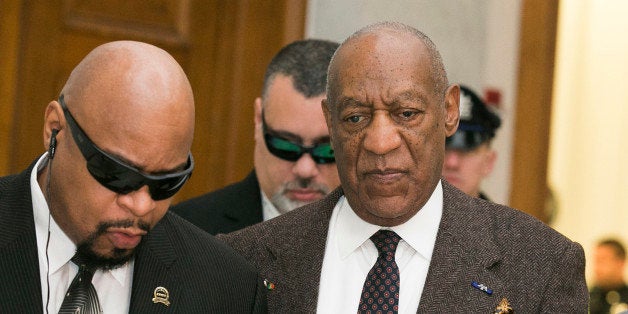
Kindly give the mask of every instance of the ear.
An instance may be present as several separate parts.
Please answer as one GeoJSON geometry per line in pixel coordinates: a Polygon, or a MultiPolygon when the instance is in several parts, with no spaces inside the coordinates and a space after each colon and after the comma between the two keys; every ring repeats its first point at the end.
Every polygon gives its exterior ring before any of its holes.
{"type": "Polygon", "coordinates": [[[492,171],[494,167],[496,160],[497,156],[497,152],[493,149],[489,147],[488,146],[488,150],[486,153],[485,160],[485,164],[484,168],[483,173],[484,176],[488,176],[492,171]]]}
{"type": "MultiPolygon", "coordinates": [[[[45,111],[43,133],[43,139],[44,149],[49,150],[51,138],[54,130],[61,131],[63,128],[61,123],[65,124],[65,120],[63,116],[63,111],[60,105],[57,101],[51,101],[47,106],[45,111]]],[[[63,136],[58,134],[57,139],[63,136]]]]}
{"type": "Polygon", "coordinates": [[[460,89],[457,84],[453,84],[447,88],[444,99],[445,103],[445,122],[446,136],[450,136],[454,134],[458,127],[460,111],[459,112],[460,93],[460,89]]]}
{"type": "Polygon", "coordinates": [[[254,119],[255,133],[260,132],[261,132],[262,128],[262,102],[261,97],[257,97],[254,102],[254,119]]]}
{"type": "Polygon", "coordinates": [[[321,100],[321,107],[324,115],[330,138],[330,142],[333,149],[333,135],[332,128],[331,113],[328,100],[326,98],[321,100]]]}

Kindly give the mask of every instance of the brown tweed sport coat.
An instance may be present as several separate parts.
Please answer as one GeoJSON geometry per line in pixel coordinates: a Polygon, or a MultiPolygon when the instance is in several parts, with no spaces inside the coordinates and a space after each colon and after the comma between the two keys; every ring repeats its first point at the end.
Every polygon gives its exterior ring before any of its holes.
{"type": "MultiPolygon", "coordinates": [[[[444,208],[432,258],[417,313],[494,313],[504,298],[515,313],[588,313],[588,294],[584,276],[584,255],[582,247],[536,219],[520,211],[466,195],[443,180],[444,208]],[[483,285],[490,294],[478,287],[473,287],[472,282],[483,285]]],[[[274,289],[268,291],[269,313],[314,313],[316,310],[320,276],[331,213],[343,191],[339,188],[324,199],[263,223],[219,237],[237,250],[258,267],[262,275],[274,284],[274,289]]]]}

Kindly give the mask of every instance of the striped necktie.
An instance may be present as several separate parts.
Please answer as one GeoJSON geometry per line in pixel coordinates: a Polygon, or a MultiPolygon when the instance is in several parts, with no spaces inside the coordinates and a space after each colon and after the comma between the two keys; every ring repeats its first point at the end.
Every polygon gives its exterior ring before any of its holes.
{"type": "Polygon", "coordinates": [[[79,270],[77,274],[70,285],[62,304],[59,313],[62,314],[79,314],[77,313],[93,314],[102,313],[97,294],[93,284],[91,283],[95,270],[88,268],[81,258],[77,254],[70,260],[74,263],[79,266],[79,270]]]}
{"type": "Polygon", "coordinates": [[[395,254],[398,243],[401,239],[394,231],[386,230],[380,230],[370,238],[378,249],[378,257],[374,265],[369,272],[364,283],[357,313],[398,313],[399,295],[399,285],[400,283],[399,270],[395,260],[395,254]]]}

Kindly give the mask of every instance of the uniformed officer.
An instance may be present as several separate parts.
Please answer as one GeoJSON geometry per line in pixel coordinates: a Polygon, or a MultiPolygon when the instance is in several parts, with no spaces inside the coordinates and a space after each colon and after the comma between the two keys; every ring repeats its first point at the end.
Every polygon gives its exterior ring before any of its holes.
{"type": "Polygon", "coordinates": [[[496,130],[501,126],[501,118],[496,114],[468,87],[460,85],[460,120],[457,132],[446,140],[446,150],[443,168],[443,175],[446,180],[464,192],[472,196],[488,199],[480,190],[481,181],[491,173],[496,160],[497,154],[491,147],[491,142],[495,135],[496,130]]]}

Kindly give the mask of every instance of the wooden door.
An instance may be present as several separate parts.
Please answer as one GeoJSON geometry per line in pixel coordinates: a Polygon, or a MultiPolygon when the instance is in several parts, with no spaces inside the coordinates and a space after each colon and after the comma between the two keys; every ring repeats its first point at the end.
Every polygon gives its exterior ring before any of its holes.
{"type": "Polygon", "coordinates": [[[524,0],[522,4],[518,84],[514,140],[511,168],[512,175],[511,180],[510,205],[532,215],[545,222],[550,223],[555,210],[551,192],[547,185],[547,173],[554,70],[554,62],[559,5],[559,0],[524,0]]]}
{"type": "Polygon", "coordinates": [[[45,150],[42,138],[43,112],[48,102],[56,98],[73,67],[91,50],[102,43],[124,39],[148,42],[169,51],[183,67],[191,81],[196,103],[196,121],[195,138],[192,150],[197,165],[191,180],[176,198],[180,201],[241,179],[252,169],[253,137],[253,100],[260,94],[265,67],[275,53],[284,45],[303,36],[306,0],[160,0],[144,1],[110,0],[106,1],[92,0],[16,1],[0,0],[0,35],[9,41],[0,51],[0,57],[10,57],[0,62],[0,70],[7,75],[0,82],[1,101],[0,155],[0,175],[15,173],[23,169],[45,150]]]}

